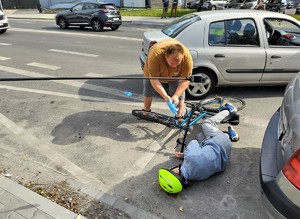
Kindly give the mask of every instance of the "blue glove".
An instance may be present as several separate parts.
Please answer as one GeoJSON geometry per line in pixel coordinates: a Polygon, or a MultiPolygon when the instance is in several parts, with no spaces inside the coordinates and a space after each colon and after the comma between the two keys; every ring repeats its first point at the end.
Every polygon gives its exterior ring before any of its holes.
{"type": "Polygon", "coordinates": [[[169,108],[172,113],[176,115],[178,110],[177,106],[170,100],[169,99],[168,103],[167,103],[169,108]]]}

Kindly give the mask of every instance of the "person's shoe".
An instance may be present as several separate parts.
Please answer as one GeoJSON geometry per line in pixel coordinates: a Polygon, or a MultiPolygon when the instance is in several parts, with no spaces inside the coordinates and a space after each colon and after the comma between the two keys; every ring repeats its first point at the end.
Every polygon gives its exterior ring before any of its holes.
{"type": "Polygon", "coordinates": [[[239,140],[239,136],[237,132],[230,126],[228,128],[228,132],[230,140],[233,142],[237,142],[239,140]]]}
{"type": "Polygon", "coordinates": [[[227,103],[225,104],[225,108],[227,108],[230,113],[235,112],[237,112],[238,111],[236,107],[233,105],[229,103],[227,103]]]}

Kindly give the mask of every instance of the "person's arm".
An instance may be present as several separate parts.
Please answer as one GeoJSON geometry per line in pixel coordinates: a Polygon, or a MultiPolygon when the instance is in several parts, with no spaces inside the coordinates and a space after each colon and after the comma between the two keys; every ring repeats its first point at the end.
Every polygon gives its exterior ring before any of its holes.
{"type": "Polygon", "coordinates": [[[152,86],[160,95],[165,101],[166,102],[167,102],[171,99],[170,96],[169,97],[163,86],[161,82],[157,79],[150,79],[150,82],[152,86]]]}
{"type": "Polygon", "coordinates": [[[185,91],[188,87],[190,83],[190,81],[186,80],[182,80],[180,81],[175,93],[174,94],[171,98],[171,101],[177,105],[179,102],[179,98],[185,91]]]}

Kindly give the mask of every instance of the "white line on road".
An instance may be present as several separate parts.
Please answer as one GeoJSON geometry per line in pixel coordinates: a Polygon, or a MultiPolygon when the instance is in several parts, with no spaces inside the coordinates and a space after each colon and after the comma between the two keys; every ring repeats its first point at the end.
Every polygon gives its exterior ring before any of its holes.
{"type": "Polygon", "coordinates": [[[0,56],[0,60],[3,61],[11,59],[12,58],[4,57],[0,56]]]}
{"type": "Polygon", "coordinates": [[[11,46],[13,44],[5,43],[0,43],[1,47],[2,45],[5,46],[11,46]]]}
{"type": "MultiPolygon", "coordinates": [[[[65,80],[67,81],[53,81],[53,82],[66,85],[85,89],[94,91],[105,94],[124,97],[124,91],[119,90],[107,87],[103,87],[87,83],[69,80],[65,80]]],[[[19,69],[14,68],[1,65],[0,66],[0,70],[12,73],[26,76],[31,77],[53,77],[48,75],[47,75],[25,70],[19,69]]],[[[86,97],[85,100],[98,101],[105,102],[105,98],[90,97],[86,97]]],[[[142,96],[138,94],[134,94],[130,99],[137,101],[141,101],[142,100],[142,96]]],[[[111,102],[107,100],[106,98],[106,102],[111,102]]]]}
{"type": "Polygon", "coordinates": [[[28,63],[27,65],[36,67],[48,69],[52,70],[56,70],[62,68],[57,66],[52,65],[42,64],[43,63],[31,62],[33,63],[28,63]]]}
{"type": "Polygon", "coordinates": [[[94,57],[94,58],[99,56],[99,55],[84,53],[77,52],[64,50],[54,49],[49,49],[48,51],[60,53],[75,55],[81,56],[94,57]]]}
{"type": "Polygon", "coordinates": [[[105,38],[121,40],[136,41],[142,41],[142,39],[140,38],[127,37],[123,37],[107,35],[94,34],[78,33],[71,32],[55,31],[38,30],[32,29],[15,28],[11,28],[10,31],[24,32],[37,33],[57,34],[67,35],[78,36],[90,37],[105,38]]]}

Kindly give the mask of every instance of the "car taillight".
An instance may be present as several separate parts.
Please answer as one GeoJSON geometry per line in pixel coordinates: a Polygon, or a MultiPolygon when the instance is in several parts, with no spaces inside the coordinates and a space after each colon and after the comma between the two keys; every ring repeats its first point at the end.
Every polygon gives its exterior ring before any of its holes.
{"type": "Polygon", "coordinates": [[[283,168],[282,171],[283,173],[292,184],[299,190],[300,190],[300,149],[298,149],[291,157],[287,162],[283,168]]]}
{"type": "Polygon", "coordinates": [[[110,11],[107,9],[100,9],[99,12],[102,13],[108,13],[110,11]]]}
{"type": "Polygon", "coordinates": [[[285,34],[282,36],[288,39],[290,39],[294,37],[294,35],[292,34],[285,34]]]}
{"type": "Polygon", "coordinates": [[[151,41],[149,44],[149,50],[154,44],[158,43],[155,41],[151,41]]]}

